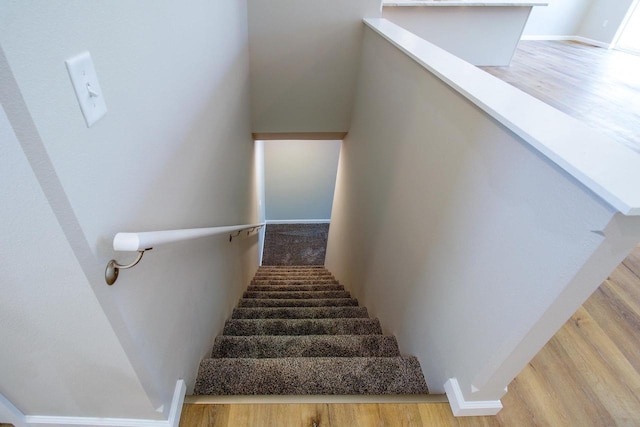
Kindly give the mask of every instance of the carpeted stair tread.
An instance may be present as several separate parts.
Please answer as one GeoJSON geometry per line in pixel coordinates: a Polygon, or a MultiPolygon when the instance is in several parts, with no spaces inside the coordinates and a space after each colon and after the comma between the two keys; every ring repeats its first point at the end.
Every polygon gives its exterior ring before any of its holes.
{"type": "Polygon", "coordinates": [[[265,307],[259,308],[236,308],[233,310],[232,319],[309,319],[332,318],[368,318],[368,313],[366,307],[265,307]]]}
{"type": "Polygon", "coordinates": [[[346,291],[275,291],[273,292],[246,292],[243,294],[243,298],[254,298],[277,299],[307,299],[320,298],[324,299],[329,298],[351,298],[350,293],[346,291]]]}
{"type": "Polygon", "coordinates": [[[338,284],[338,281],[331,279],[319,279],[321,280],[313,279],[308,279],[297,279],[275,280],[268,279],[266,280],[253,280],[250,282],[250,286],[253,285],[303,285],[326,284],[338,284]]]}
{"type": "Polygon", "coordinates": [[[215,341],[211,358],[267,358],[290,357],[395,357],[400,355],[395,336],[381,335],[315,335],[293,336],[279,336],[259,335],[257,336],[218,336],[215,341]]]}
{"type": "Polygon", "coordinates": [[[272,268],[276,268],[292,270],[308,270],[316,268],[321,268],[319,269],[325,270],[324,265],[318,264],[293,265],[268,264],[263,264],[257,269],[264,270],[272,268]]]}
{"type": "Polygon", "coordinates": [[[307,276],[312,277],[333,277],[333,274],[327,270],[303,270],[291,271],[273,270],[271,271],[257,271],[254,275],[254,277],[267,276],[295,277],[307,276]]]}
{"type": "Polygon", "coordinates": [[[256,277],[261,276],[270,276],[274,275],[285,276],[297,276],[301,275],[320,276],[328,276],[333,277],[333,275],[330,271],[321,269],[307,270],[291,270],[285,271],[281,269],[277,270],[272,270],[268,271],[264,270],[258,270],[255,274],[256,277]]]}
{"type": "Polygon", "coordinates": [[[362,318],[334,318],[332,319],[231,319],[226,322],[223,331],[223,335],[249,336],[250,335],[369,335],[376,334],[381,335],[382,331],[378,319],[362,318]]]}
{"type": "Polygon", "coordinates": [[[371,358],[367,357],[341,358],[310,357],[308,358],[270,358],[266,359],[234,358],[204,359],[201,363],[195,388],[195,394],[238,395],[328,395],[377,394],[422,394],[429,393],[416,357],[391,357],[371,358]]]}
{"type": "Polygon", "coordinates": [[[262,270],[264,271],[257,271],[255,274],[256,277],[265,276],[277,276],[298,277],[302,276],[317,277],[333,277],[332,273],[326,270],[298,270],[294,271],[274,270],[268,271],[262,270]]]}
{"type": "Polygon", "coordinates": [[[367,309],[360,306],[324,266],[261,266],[229,319],[225,324],[223,334],[216,338],[212,351],[212,358],[201,361],[194,394],[237,395],[260,395],[265,394],[288,395],[323,394],[339,395],[358,394],[421,394],[429,393],[417,358],[401,356],[395,336],[384,336],[379,321],[368,317],[367,309]]]}
{"type": "Polygon", "coordinates": [[[339,283],[334,277],[330,276],[312,276],[308,275],[290,276],[277,276],[255,276],[252,280],[252,282],[273,281],[307,281],[324,282],[329,281],[335,283],[339,283]]]}
{"type": "Polygon", "coordinates": [[[264,276],[267,277],[275,276],[286,277],[296,277],[300,276],[319,277],[333,277],[333,274],[326,270],[316,271],[307,270],[305,271],[290,271],[286,272],[282,271],[260,271],[256,272],[255,276],[256,278],[264,276]]]}
{"type": "Polygon", "coordinates": [[[343,286],[339,284],[301,284],[297,285],[253,285],[248,287],[247,291],[253,292],[276,291],[323,291],[340,290],[344,290],[343,286]]]}
{"type": "Polygon", "coordinates": [[[337,306],[358,306],[358,300],[351,298],[337,298],[331,299],[327,298],[305,299],[267,299],[245,298],[241,298],[237,307],[308,307],[337,306]]]}

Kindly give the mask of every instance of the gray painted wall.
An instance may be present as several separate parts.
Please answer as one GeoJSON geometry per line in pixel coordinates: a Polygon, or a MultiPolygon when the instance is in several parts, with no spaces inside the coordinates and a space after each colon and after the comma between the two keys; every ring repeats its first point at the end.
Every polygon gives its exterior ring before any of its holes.
{"type": "Polygon", "coordinates": [[[287,0],[248,0],[249,14],[249,35],[251,78],[251,100],[253,132],[348,132],[363,31],[362,18],[380,17],[381,0],[333,0],[315,1],[287,0]]]}
{"type": "Polygon", "coordinates": [[[549,0],[549,5],[545,7],[534,7],[524,31],[524,36],[578,36],[607,45],[614,41],[618,30],[623,22],[634,0],[549,0]]]}
{"type": "Polygon", "coordinates": [[[0,55],[0,96],[11,130],[3,130],[2,180],[3,234],[0,253],[12,272],[1,279],[0,340],[11,349],[0,354],[0,393],[29,415],[50,415],[155,418],[166,418],[177,379],[183,378],[191,389],[200,359],[205,356],[257,265],[257,238],[236,239],[231,245],[225,236],[154,248],[135,269],[123,271],[114,287],[107,287],[103,278],[105,264],[114,256],[123,263],[132,259],[131,253],[114,253],[110,245],[115,232],[171,229],[249,223],[256,219],[253,171],[253,146],[250,129],[247,7],[245,1],[197,0],[186,3],[167,0],[111,1],[37,1],[3,2],[0,11],[0,40],[5,57],[0,55]],[[85,50],[91,51],[108,109],[107,115],[90,129],[85,125],[63,61],[85,50]]]}
{"type": "Polygon", "coordinates": [[[299,141],[292,140],[288,141],[264,141],[266,208],[266,220],[293,220],[330,219],[337,169],[341,141],[299,141]]]}
{"type": "MultiPolygon", "coordinates": [[[[386,332],[396,334],[402,351],[418,356],[431,391],[442,392],[446,379],[457,377],[466,401],[498,400],[511,380],[635,245],[640,237],[640,217],[622,217],[601,199],[475,105],[373,31],[366,31],[352,126],[342,146],[325,266],[369,309],[370,315],[379,317],[386,332]]],[[[445,52],[428,51],[433,55],[420,61],[433,61],[442,73],[445,63],[469,79],[482,71],[459,64],[445,52]]],[[[408,33],[396,37],[417,50],[421,43],[408,33]]],[[[558,129],[558,134],[571,135],[570,129],[558,129]]],[[[496,87],[507,84],[494,79],[496,87]]],[[[571,141],[577,147],[584,141],[571,141]]]]}
{"type": "Polygon", "coordinates": [[[577,35],[590,39],[599,41],[608,44],[613,42],[619,28],[627,14],[634,0],[592,0],[591,4],[584,18],[581,22],[577,35]]]}
{"type": "Polygon", "coordinates": [[[546,35],[576,35],[580,26],[581,21],[583,20],[593,0],[548,0],[548,6],[538,6],[533,8],[526,26],[523,33],[524,36],[531,35],[541,36],[546,35]]]}

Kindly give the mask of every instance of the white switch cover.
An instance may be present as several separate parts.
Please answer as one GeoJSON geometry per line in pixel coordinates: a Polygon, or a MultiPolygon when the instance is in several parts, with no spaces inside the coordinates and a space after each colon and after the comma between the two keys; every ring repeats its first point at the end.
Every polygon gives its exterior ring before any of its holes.
{"type": "Polygon", "coordinates": [[[107,111],[106,104],[97,77],[93,63],[89,52],[85,52],[65,61],[66,66],[75,90],[76,95],[86,122],[88,128],[90,127],[102,117],[107,111]]]}

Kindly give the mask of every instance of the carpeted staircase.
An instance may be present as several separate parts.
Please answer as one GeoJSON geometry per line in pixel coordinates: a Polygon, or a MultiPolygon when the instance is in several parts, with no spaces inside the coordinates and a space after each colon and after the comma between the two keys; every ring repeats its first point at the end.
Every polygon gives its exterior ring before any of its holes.
{"type": "Polygon", "coordinates": [[[395,337],[383,335],[378,319],[369,319],[366,307],[361,307],[323,266],[264,266],[259,269],[232,316],[226,323],[222,335],[216,338],[211,357],[201,362],[194,394],[223,395],[322,395],[427,394],[428,390],[418,360],[411,356],[401,356],[395,337]]]}

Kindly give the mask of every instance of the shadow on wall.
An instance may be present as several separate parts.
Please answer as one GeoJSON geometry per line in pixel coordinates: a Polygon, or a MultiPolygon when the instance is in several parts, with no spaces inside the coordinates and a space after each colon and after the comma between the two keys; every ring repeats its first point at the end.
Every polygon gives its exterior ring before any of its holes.
{"type": "Polygon", "coordinates": [[[267,224],[266,229],[265,242],[264,246],[263,265],[324,265],[326,249],[329,227],[329,223],[312,223],[308,224],[267,224]]]}

